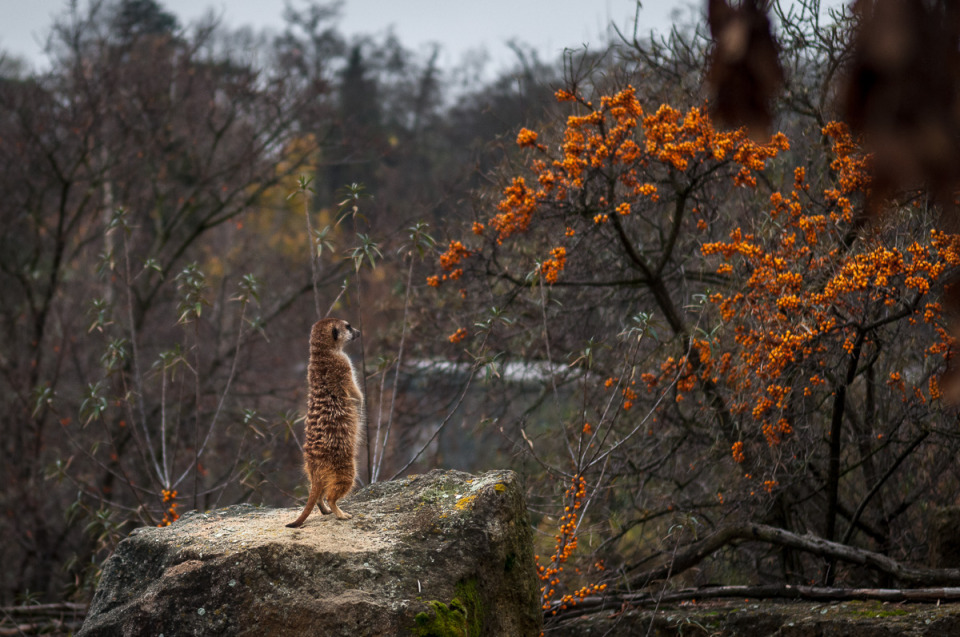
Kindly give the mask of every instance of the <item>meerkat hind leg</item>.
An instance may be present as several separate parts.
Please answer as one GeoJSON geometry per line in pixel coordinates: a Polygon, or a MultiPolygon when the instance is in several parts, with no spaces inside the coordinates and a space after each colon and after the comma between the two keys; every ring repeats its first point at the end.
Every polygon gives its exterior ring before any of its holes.
{"type": "Polygon", "coordinates": [[[333,512],[339,520],[349,520],[353,516],[341,510],[337,504],[338,500],[348,494],[352,486],[352,478],[353,472],[350,471],[351,478],[345,479],[341,476],[334,477],[327,483],[328,487],[324,494],[328,503],[333,512]]]}
{"type": "Polygon", "coordinates": [[[327,515],[333,512],[329,505],[326,502],[326,498],[322,498],[318,501],[318,505],[320,509],[322,514],[327,515]]]}
{"type": "Polygon", "coordinates": [[[339,520],[350,520],[353,516],[345,512],[338,507],[335,500],[331,500],[330,505],[333,512],[339,520]]]}

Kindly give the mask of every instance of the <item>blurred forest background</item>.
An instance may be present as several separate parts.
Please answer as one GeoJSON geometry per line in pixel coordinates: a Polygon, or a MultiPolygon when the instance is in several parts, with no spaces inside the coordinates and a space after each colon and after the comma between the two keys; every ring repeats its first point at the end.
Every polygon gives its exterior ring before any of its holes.
{"type": "Polygon", "coordinates": [[[52,68],[33,75],[11,58],[0,59],[0,416],[2,488],[0,604],[89,600],[103,560],[132,527],[172,523],[181,512],[244,503],[294,507],[306,494],[300,447],[309,325],[327,313],[345,318],[364,332],[350,353],[363,371],[369,421],[359,478],[364,483],[437,467],[473,471],[511,467],[526,478],[548,614],[602,594],[632,594],[676,576],[677,584],[923,585],[884,562],[867,566],[793,540],[807,533],[898,563],[928,564],[932,512],[957,503],[959,432],[940,385],[953,343],[940,293],[960,263],[960,244],[938,229],[938,192],[870,180],[870,158],[840,118],[838,79],[863,66],[851,47],[859,17],[848,9],[823,13],[816,0],[772,4],[782,80],[770,133],[722,130],[704,109],[711,38],[705,24],[678,25],[668,36],[616,32],[611,41],[546,61],[517,44],[515,69],[487,82],[478,68],[439,69],[436,55],[416,54],[392,37],[346,37],[337,30],[334,5],[288,11],[286,32],[273,38],[210,24],[182,25],[155,0],[116,0],[79,6],[57,18],[51,37],[52,68]],[[891,197],[888,214],[863,221],[879,190],[891,197]],[[707,552],[700,540],[734,528],[707,552]],[[762,524],[768,535],[745,535],[745,521],[762,524]]]}

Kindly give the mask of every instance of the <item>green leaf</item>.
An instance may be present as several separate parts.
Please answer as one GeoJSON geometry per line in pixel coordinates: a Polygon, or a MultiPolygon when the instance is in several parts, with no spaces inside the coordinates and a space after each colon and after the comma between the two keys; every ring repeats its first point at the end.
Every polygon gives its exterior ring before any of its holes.
{"type": "Polygon", "coordinates": [[[54,395],[52,388],[48,386],[38,387],[33,390],[33,403],[34,407],[30,417],[36,418],[42,409],[52,406],[54,395]]]}
{"type": "Polygon", "coordinates": [[[178,323],[185,323],[200,317],[203,306],[208,304],[203,295],[206,285],[206,277],[195,262],[186,266],[176,277],[180,297],[177,311],[179,316],[178,323]]]}
{"type": "Polygon", "coordinates": [[[80,406],[80,419],[84,426],[93,420],[100,418],[107,409],[107,399],[101,395],[104,388],[101,380],[94,384],[88,384],[86,395],[80,406]]]}

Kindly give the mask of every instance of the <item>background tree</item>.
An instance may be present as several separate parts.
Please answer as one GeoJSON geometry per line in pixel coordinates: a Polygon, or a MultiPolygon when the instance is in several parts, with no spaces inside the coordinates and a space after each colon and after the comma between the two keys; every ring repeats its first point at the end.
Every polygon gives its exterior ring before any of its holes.
{"type": "MultiPolygon", "coordinates": [[[[805,532],[908,563],[924,559],[926,507],[952,504],[956,478],[949,466],[955,444],[953,413],[942,405],[939,379],[946,369],[951,343],[937,297],[957,266],[955,237],[934,232],[924,198],[907,192],[891,218],[865,227],[860,213],[870,189],[869,160],[843,125],[829,122],[828,100],[804,98],[805,108],[782,116],[792,138],[779,133],[762,145],[749,140],[745,131],[719,132],[700,106],[681,111],[664,104],[642,104],[626,73],[616,78],[568,73],[568,86],[555,93],[568,112],[516,135],[522,153],[501,173],[497,212],[477,217],[449,242],[429,283],[461,298],[450,318],[450,336],[474,353],[481,340],[498,361],[542,361],[545,400],[534,404],[525,420],[499,423],[528,458],[529,481],[543,484],[541,529],[558,529],[554,542],[543,542],[544,610],[561,611],[584,595],[641,589],[697,563],[700,571],[687,582],[819,583],[863,586],[923,581],[837,564],[840,547],[824,551],[794,540],[805,532]],[[748,532],[726,533],[745,518],[765,525],[764,546],[725,554],[705,564],[703,558],[748,532]],[[559,568],[575,554],[578,539],[589,538],[592,550],[578,561],[580,575],[563,577],[559,568]],[[683,548],[728,534],[708,551],[683,548]],[[505,327],[490,332],[484,319],[493,311],[505,327]]],[[[788,68],[811,70],[806,56],[831,61],[820,67],[833,74],[838,38],[823,35],[788,61],[788,68]]],[[[655,68],[682,77],[677,59],[633,43],[637,75],[655,68]]],[[[829,87],[821,76],[792,76],[792,91],[829,87]]]]}
{"type": "MultiPolygon", "coordinates": [[[[62,14],[51,32],[51,70],[32,75],[6,64],[0,89],[0,187],[5,195],[0,221],[3,352],[0,358],[4,478],[2,531],[9,537],[0,601],[89,596],[100,562],[130,527],[169,523],[185,510],[245,501],[290,505],[300,487],[297,418],[303,388],[304,338],[321,305],[365,324],[370,405],[381,413],[376,472],[390,476],[408,462],[411,441],[421,440],[422,408],[410,378],[438,349],[431,339],[432,309],[416,305],[429,264],[422,261],[432,230],[420,222],[459,214],[467,187],[479,179],[471,168],[494,154],[478,141],[497,126],[480,103],[483,86],[447,98],[447,76],[438,69],[436,51],[417,57],[392,36],[349,41],[335,29],[336,9],[320,4],[288,12],[288,30],[272,40],[247,31],[231,32],[212,22],[183,26],[158,2],[93,2],[62,14]],[[345,179],[364,180],[376,196],[339,209],[345,179]],[[315,289],[310,264],[312,253],[321,266],[315,289]],[[304,202],[314,234],[304,233],[304,202]],[[348,121],[363,105],[365,122],[348,121]],[[333,175],[360,166],[363,173],[333,175]],[[287,199],[302,186],[304,198],[287,199]]],[[[517,124],[519,111],[496,118],[503,131],[517,124]]],[[[497,94],[514,100],[507,80],[497,94]]]]}
{"type": "MultiPolygon", "coordinates": [[[[288,92],[285,74],[251,68],[215,52],[216,29],[210,24],[188,35],[154,3],[92,4],[89,13],[72,12],[55,27],[56,69],[43,78],[4,83],[4,176],[3,255],[0,259],[5,300],[2,319],[6,346],[2,363],[6,397],[4,463],[10,489],[4,490],[5,529],[17,542],[7,545],[6,598],[15,590],[48,591],[59,578],[57,571],[73,553],[81,559],[67,568],[81,580],[92,555],[109,546],[121,529],[135,521],[155,524],[174,509],[169,493],[190,491],[193,504],[233,473],[234,461],[222,475],[210,475],[202,460],[224,404],[212,401],[227,378],[234,379],[236,357],[252,332],[230,309],[227,298],[210,299],[206,287],[212,276],[219,289],[230,251],[212,252],[204,237],[240,229],[240,216],[250,212],[266,188],[280,177],[274,171],[277,154],[295,135],[302,110],[319,96],[314,92],[288,92]],[[78,510],[95,516],[87,538],[76,532],[78,510]],[[47,477],[65,481],[63,490],[50,495],[47,477]],[[178,320],[193,321],[191,334],[177,326],[178,320]]],[[[254,278],[242,280],[231,270],[229,286],[245,285],[241,303],[246,309],[255,299],[254,278]]],[[[288,171],[295,171],[307,155],[288,156],[288,171]]]]}

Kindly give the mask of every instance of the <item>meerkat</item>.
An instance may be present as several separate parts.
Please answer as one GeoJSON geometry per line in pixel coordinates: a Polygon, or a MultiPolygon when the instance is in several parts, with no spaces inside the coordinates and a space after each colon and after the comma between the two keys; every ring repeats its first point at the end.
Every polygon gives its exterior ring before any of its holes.
{"type": "Polygon", "coordinates": [[[300,516],[286,527],[296,528],[301,526],[317,504],[325,515],[333,512],[340,521],[353,517],[338,508],[337,502],[352,489],[356,475],[356,455],[359,444],[363,414],[363,397],[352,362],[343,350],[344,345],[360,336],[360,332],[343,320],[328,318],[316,322],[311,328],[308,373],[308,400],[305,424],[304,467],[310,482],[310,490],[307,504],[300,516]]]}

